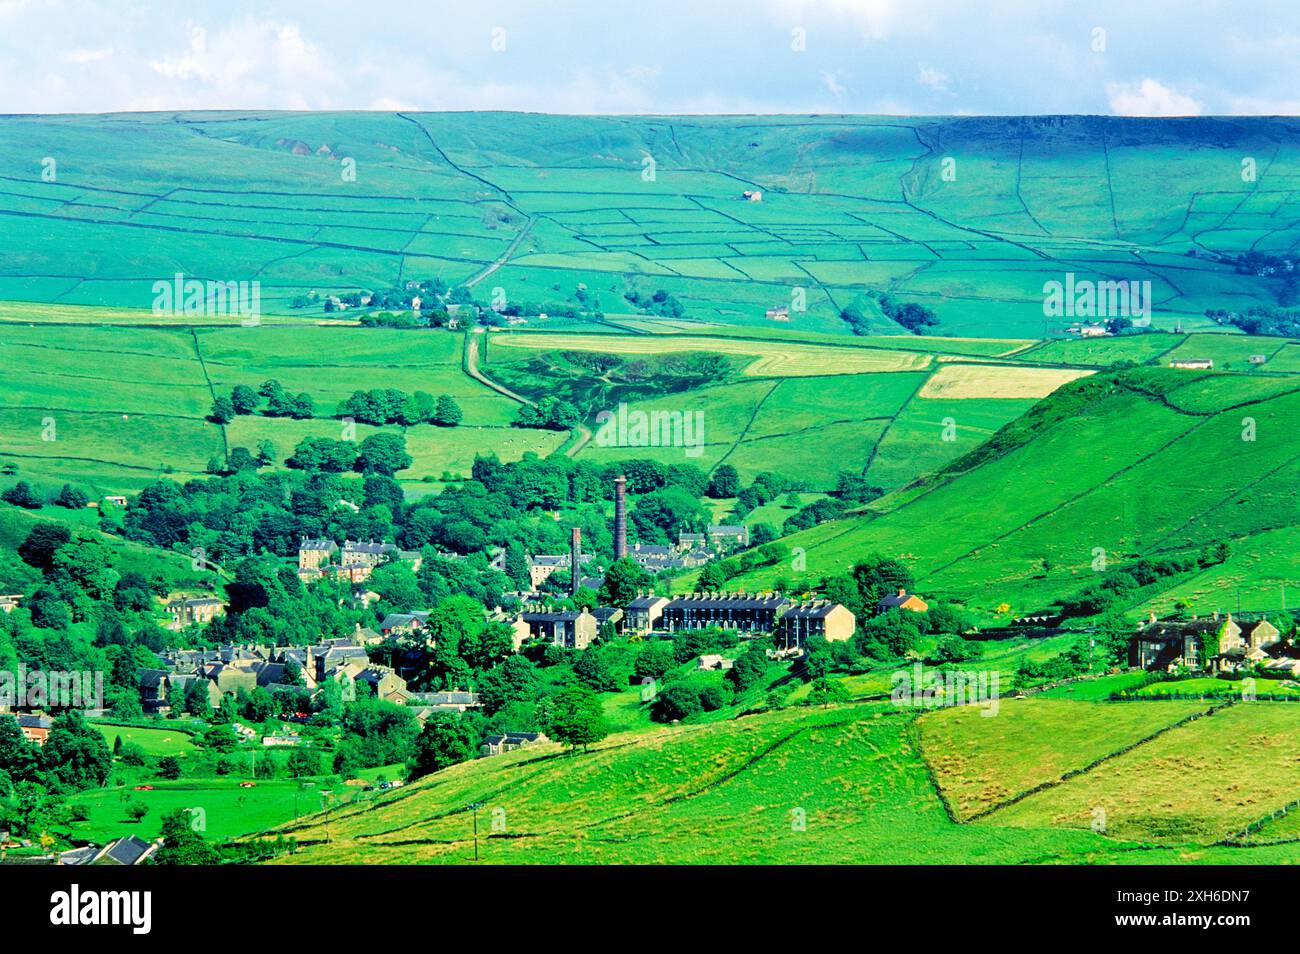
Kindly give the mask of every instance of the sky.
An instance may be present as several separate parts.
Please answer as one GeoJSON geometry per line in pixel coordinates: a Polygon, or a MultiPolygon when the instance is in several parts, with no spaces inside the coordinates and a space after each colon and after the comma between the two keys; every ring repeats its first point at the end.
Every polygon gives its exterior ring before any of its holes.
{"type": "Polygon", "coordinates": [[[197,109],[511,110],[587,114],[771,113],[1228,115],[1300,114],[1300,19],[1293,0],[1097,0],[625,0],[350,0],[118,2],[114,0],[0,0],[0,114],[197,109]]]}

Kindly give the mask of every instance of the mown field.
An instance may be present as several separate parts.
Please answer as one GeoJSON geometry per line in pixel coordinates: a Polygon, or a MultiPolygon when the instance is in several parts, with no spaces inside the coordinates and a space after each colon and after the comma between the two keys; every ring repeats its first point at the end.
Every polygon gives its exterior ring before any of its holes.
{"type": "MultiPolygon", "coordinates": [[[[281,863],[465,863],[474,861],[472,804],[479,803],[479,863],[791,863],[795,864],[1086,863],[1274,863],[1300,860],[1295,844],[1248,848],[1212,847],[1221,832],[1251,811],[1292,798],[1279,785],[1296,771],[1277,746],[1300,726],[1300,707],[1257,705],[1257,731],[1233,741],[1249,720],[1221,721],[1226,713],[1187,723],[1131,750],[1136,773],[1141,751],[1159,745],[1211,759],[1215,745],[1242,754],[1215,761],[1228,774],[1204,775],[1187,791],[1169,782],[1165,762],[1152,768],[1164,785],[1146,784],[1164,802],[1199,819],[1178,837],[1156,816],[1119,807],[1104,833],[1064,819],[1012,816],[1013,806],[975,823],[956,821],[946,811],[939,790],[967,792],[974,802],[1049,780],[1168,727],[1193,706],[1177,703],[1006,702],[999,716],[981,719],[977,709],[942,710],[919,716],[882,704],[790,709],[706,725],[652,728],[612,736],[585,753],[567,754],[554,744],[454,766],[364,807],[342,807],[273,829],[296,837],[299,850],[276,859],[281,863]],[[1231,809],[1204,808],[1216,787],[1240,793],[1231,809]],[[961,756],[928,767],[925,758],[940,740],[961,756]],[[1051,733],[1070,727],[1067,743],[1052,751],[1051,733]],[[1032,758],[1021,758],[1019,739],[1034,744],[1032,758]],[[1257,792],[1245,795],[1257,773],[1267,778],[1257,792]]],[[[1122,756],[1081,774],[1054,793],[1101,778],[1122,756]]]]}

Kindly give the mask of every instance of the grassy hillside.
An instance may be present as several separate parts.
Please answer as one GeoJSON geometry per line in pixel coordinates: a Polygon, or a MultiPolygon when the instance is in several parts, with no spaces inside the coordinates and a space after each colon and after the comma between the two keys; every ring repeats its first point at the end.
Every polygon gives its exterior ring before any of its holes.
{"type": "MultiPolygon", "coordinates": [[[[809,574],[841,572],[863,553],[879,551],[901,556],[918,574],[920,591],[990,611],[1005,602],[1011,615],[1032,611],[1091,582],[1099,568],[1123,566],[1139,557],[1187,554],[1227,540],[1233,553],[1226,562],[1187,579],[1169,580],[1168,591],[1143,596],[1167,607],[1177,595],[1203,610],[1235,608],[1236,586],[1241,585],[1243,607],[1267,610],[1281,605],[1281,585],[1298,581],[1293,561],[1287,561],[1300,519],[1300,499],[1295,492],[1300,456],[1287,433],[1300,411],[1300,391],[1291,378],[1145,369],[1092,376],[1067,386],[936,475],[877,502],[865,512],[794,535],[786,542],[805,549],[809,574]]],[[[778,565],[739,578],[740,586],[769,586],[790,572],[778,565]]]]}
{"type": "MultiPolygon", "coordinates": [[[[1050,817],[960,824],[950,817],[932,779],[947,787],[952,765],[927,765],[932,721],[968,726],[970,743],[954,742],[983,776],[1003,772],[1001,784],[1009,791],[1080,768],[1175,722],[1188,706],[1180,703],[1113,704],[1121,713],[1093,703],[1039,702],[1019,713],[980,719],[977,710],[944,710],[919,717],[922,748],[918,748],[916,715],[885,705],[792,709],[701,726],[668,727],[613,736],[586,753],[566,754],[553,744],[455,766],[374,802],[340,807],[279,829],[297,837],[300,849],[277,860],[287,863],[465,863],[474,860],[472,804],[478,803],[479,858],[486,863],[1051,863],[1270,863],[1300,860],[1295,843],[1253,849],[1209,847],[1215,839],[1251,811],[1290,799],[1272,783],[1242,807],[1172,838],[1169,829],[1122,817],[1109,835],[1050,817]],[[1019,734],[1018,719],[1032,720],[1024,736],[1039,740],[1089,706],[1104,708],[1072,745],[1025,765],[1007,733],[1019,734]]],[[[1225,743],[1241,728],[1216,716],[1169,730],[1159,738],[1189,751],[1225,743]]],[[[1292,738],[1300,710],[1261,703],[1237,708],[1247,710],[1292,738]]],[[[1248,787],[1257,763],[1223,758],[1228,775],[1204,776],[1206,786],[1248,787]]],[[[1200,813],[1201,794],[1187,798],[1166,782],[1163,801],[1200,813]]],[[[1107,777],[1099,766],[1054,791],[1107,777]]],[[[1262,756],[1279,782],[1288,774],[1268,748],[1262,756]]],[[[1153,739],[1133,751],[1135,766],[1146,747],[1161,744],[1153,739]]]]}
{"type": "MultiPolygon", "coordinates": [[[[1281,279],[1238,275],[1208,259],[1249,249],[1277,253],[1293,247],[1297,201],[1289,184],[1300,169],[1295,120],[1256,118],[1157,120],[1087,117],[902,119],[895,117],[572,117],[487,113],[163,113],[114,116],[10,117],[0,127],[0,214],[13,251],[0,269],[0,299],[148,308],[153,281],[175,274],[262,282],[265,308],[283,313],[297,294],[389,286],[412,276],[501,287],[512,300],[541,300],[586,284],[610,312],[622,310],[624,292],[665,289],[685,304],[687,318],[783,333],[764,313],[804,288],[808,309],[794,313],[787,327],[844,334],[838,312],[868,288],[935,307],[945,334],[1037,338],[1043,331],[1042,285],[1072,270],[1081,278],[1151,280],[1158,327],[1198,327],[1205,307],[1275,303],[1281,279]],[[1269,155],[1256,182],[1242,182],[1237,158],[1269,155]],[[42,181],[31,143],[58,160],[56,181],[42,181]],[[745,202],[744,190],[762,190],[762,202],[745,202]]],[[[879,308],[867,307],[874,334],[901,331],[879,308]]]]}

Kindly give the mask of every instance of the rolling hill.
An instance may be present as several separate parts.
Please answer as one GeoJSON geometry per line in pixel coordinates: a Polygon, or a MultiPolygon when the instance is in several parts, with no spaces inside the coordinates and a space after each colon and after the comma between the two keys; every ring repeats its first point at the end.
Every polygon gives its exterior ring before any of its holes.
{"type": "MultiPolygon", "coordinates": [[[[583,283],[611,314],[626,309],[625,292],[665,290],[684,303],[686,318],[783,334],[786,327],[845,334],[838,312],[872,289],[934,307],[944,334],[1023,338],[1044,335],[1043,284],[1064,278],[1150,280],[1157,327],[1206,328],[1206,307],[1275,303],[1283,278],[1239,273],[1217,257],[1294,250],[1299,164],[1295,119],[1261,118],[1151,120],[1090,117],[589,117],[488,113],[176,113],[7,117],[0,129],[0,214],[10,250],[0,265],[0,300],[148,308],[154,282],[177,273],[228,281],[259,280],[268,313],[293,313],[291,299],[312,289],[339,292],[435,277],[524,301],[566,296],[583,283]],[[1241,157],[1258,157],[1259,177],[1243,181],[1241,157]],[[794,304],[789,322],[772,322],[766,310],[794,304]],[[807,311],[799,311],[793,289],[803,289],[807,311]]],[[[898,334],[902,329],[872,301],[860,301],[874,334],[898,334]]]]}
{"type": "MultiPolygon", "coordinates": [[[[877,551],[900,556],[916,573],[921,591],[994,613],[1003,603],[1002,616],[1033,612],[1097,579],[1096,570],[1122,567],[1139,558],[1190,555],[1226,540],[1232,550],[1226,562],[1144,593],[1140,609],[1169,610],[1176,599],[1187,600],[1195,611],[1235,610],[1238,594],[1244,608],[1269,610],[1282,607],[1283,585],[1296,579],[1288,557],[1300,539],[1299,453],[1288,435],[1300,412],[1300,393],[1290,377],[1207,374],[1159,367],[1096,374],[1067,384],[970,453],[855,514],[788,537],[785,542],[800,551],[811,578],[843,571],[864,553],[877,551]]],[[[743,575],[729,587],[768,587],[795,575],[782,565],[743,575]]]]}
{"type": "Polygon", "coordinates": [[[668,727],[614,735],[585,753],[567,754],[553,743],[453,766],[394,792],[343,796],[332,809],[264,833],[292,835],[298,850],[274,859],[287,864],[467,863],[475,860],[474,809],[477,805],[478,858],[485,863],[665,863],[920,864],[1097,863],[1279,863],[1299,858],[1294,837],[1282,831],[1274,844],[1251,848],[1215,846],[1291,797],[1284,787],[1297,781],[1294,765],[1281,768],[1270,747],[1228,743],[1252,723],[1273,732],[1273,745],[1295,744],[1295,720],[1287,705],[1261,703],[1233,706],[1227,714],[1188,719],[1207,706],[1181,702],[1101,703],[1054,700],[1004,700],[997,718],[981,718],[978,706],[920,714],[883,704],[788,709],[705,725],[668,727]],[[1213,785],[1247,790],[1264,760],[1269,777],[1248,796],[1217,805],[1200,787],[1182,796],[1178,786],[1166,787],[1161,812],[1148,815],[1124,802],[1122,780],[1156,748],[1217,761],[1213,785]],[[1114,832],[1099,832],[1084,818],[1053,816],[1051,805],[1090,799],[1113,808],[1114,832]],[[978,820],[967,818],[967,790],[1009,807],[978,820]],[[1175,829],[1156,816],[1181,813],[1188,822],[1175,829]]]}

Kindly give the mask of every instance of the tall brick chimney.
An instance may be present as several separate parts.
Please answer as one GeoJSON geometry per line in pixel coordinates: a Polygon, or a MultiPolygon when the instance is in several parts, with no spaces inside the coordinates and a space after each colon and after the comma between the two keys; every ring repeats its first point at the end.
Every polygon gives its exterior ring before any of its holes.
{"type": "Polygon", "coordinates": [[[619,559],[627,556],[626,515],[626,477],[621,475],[615,479],[614,544],[614,551],[615,559],[619,559]]]}
{"type": "Polygon", "coordinates": [[[571,595],[576,598],[581,580],[581,558],[582,554],[581,543],[581,528],[574,527],[571,531],[570,567],[571,573],[571,595]]]}

